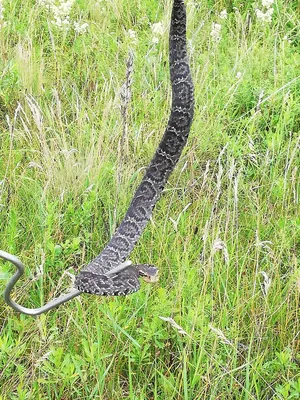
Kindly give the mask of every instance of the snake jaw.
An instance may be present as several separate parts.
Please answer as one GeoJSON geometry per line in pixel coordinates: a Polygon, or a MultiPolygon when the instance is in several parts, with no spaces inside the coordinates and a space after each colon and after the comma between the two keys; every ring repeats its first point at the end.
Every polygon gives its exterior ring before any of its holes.
{"type": "Polygon", "coordinates": [[[154,283],[159,281],[159,275],[157,270],[157,274],[154,276],[149,276],[151,275],[146,276],[142,276],[142,278],[145,282],[150,283],[154,283]]]}
{"type": "Polygon", "coordinates": [[[148,283],[154,283],[158,281],[159,279],[159,271],[156,267],[152,266],[144,265],[140,265],[138,268],[138,273],[140,277],[142,277],[143,280],[148,283]]]}

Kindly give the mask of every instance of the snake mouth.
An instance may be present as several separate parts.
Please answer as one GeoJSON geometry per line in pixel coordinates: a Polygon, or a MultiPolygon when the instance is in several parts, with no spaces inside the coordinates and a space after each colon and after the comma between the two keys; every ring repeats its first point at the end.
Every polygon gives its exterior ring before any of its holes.
{"type": "Polygon", "coordinates": [[[143,270],[139,270],[139,274],[145,282],[149,283],[153,283],[158,282],[159,278],[159,270],[155,267],[148,267],[147,269],[143,270]]]}
{"type": "Polygon", "coordinates": [[[149,276],[151,275],[145,276],[142,277],[142,278],[145,282],[150,283],[154,283],[159,281],[158,271],[157,274],[154,276],[149,276]]]}

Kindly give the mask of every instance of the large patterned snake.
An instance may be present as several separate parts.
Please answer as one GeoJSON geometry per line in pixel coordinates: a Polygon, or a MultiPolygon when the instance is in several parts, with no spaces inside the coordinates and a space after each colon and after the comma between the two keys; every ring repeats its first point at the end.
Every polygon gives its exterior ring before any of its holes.
{"type": "Polygon", "coordinates": [[[151,162],[146,171],[141,183],[137,189],[126,214],[119,227],[103,251],[80,272],[75,281],[75,286],[82,292],[100,295],[125,295],[137,291],[140,286],[138,276],[148,277],[151,282],[151,277],[156,275],[158,269],[149,265],[130,265],[124,261],[130,254],[141,235],[151,215],[153,209],[168,179],[176,164],[187,141],[194,112],[194,98],[193,85],[188,61],[186,39],[186,10],[183,0],[174,0],[171,20],[169,44],[170,75],[172,87],[172,106],[167,128],[151,162]]]}

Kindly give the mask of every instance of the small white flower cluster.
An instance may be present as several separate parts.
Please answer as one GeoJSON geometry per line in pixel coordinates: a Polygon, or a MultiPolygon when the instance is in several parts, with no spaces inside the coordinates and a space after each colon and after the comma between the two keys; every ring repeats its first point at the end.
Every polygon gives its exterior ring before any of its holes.
{"type": "MultiPolygon", "coordinates": [[[[52,22],[55,25],[59,28],[64,30],[68,29],[71,25],[70,14],[75,1],[76,0],[39,0],[41,5],[49,10],[53,17],[52,22]]],[[[81,23],[74,21],[74,29],[77,34],[82,34],[86,32],[89,26],[88,23],[81,23]]]]}
{"type": "Polygon", "coordinates": [[[136,44],[138,40],[137,38],[137,34],[136,31],[135,31],[131,29],[130,28],[127,32],[128,37],[132,43],[132,44],[136,44]]]}
{"type": "Polygon", "coordinates": [[[89,24],[87,23],[82,23],[74,21],[74,29],[77,34],[82,34],[86,33],[89,27],[89,24]]]}
{"type": "Polygon", "coordinates": [[[227,19],[228,16],[227,11],[226,9],[225,9],[221,11],[219,15],[220,18],[223,19],[227,19]]]}
{"type": "Polygon", "coordinates": [[[164,32],[164,27],[162,23],[163,22],[157,22],[159,23],[154,23],[152,26],[152,31],[154,35],[153,40],[152,38],[152,43],[157,44],[159,41],[159,36],[163,36],[164,32]]]}
{"type": "MultiPolygon", "coordinates": [[[[218,43],[221,39],[221,33],[222,25],[218,23],[214,22],[212,24],[212,28],[210,33],[211,39],[212,37],[213,42],[218,43]]],[[[228,18],[228,14],[226,9],[223,9],[218,16],[221,20],[225,20],[228,18]]]]}
{"type": "Polygon", "coordinates": [[[213,22],[212,25],[212,29],[210,35],[211,36],[213,41],[215,42],[219,42],[221,39],[221,25],[213,22]]]}
{"type": "Polygon", "coordinates": [[[255,10],[257,18],[260,22],[266,23],[270,23],[272,20],[273,8],[269,8],[265,13],[258,9],[255,10]]]}
{"type": "Polygon", "coordinates": [[[40,0],[40,4],[45,7],[47,7],[49,11],[53,14],[53,18],[52,22],[58,27],[64,29],[64,28],[68,28],[70,24],[70,14],[72,7],[74,3],[74,0],[40,0]]]}
{"type": "Polygon", "coordinates": [[[274,4],[274,0],[262,0],[262,6],[267,8],[268,9],[274,4]]]}
{"type": "Polygon", "coordinates": [[[256,14],[258,21],[262,22],[263,23],[271,23],[272,19],[272,15],[274,11],[274,8],[272,7],[274,3],[274,0],[262,0],[262,7],[264,8],[264,12],[259,9],[255,9],[256,14]]]}

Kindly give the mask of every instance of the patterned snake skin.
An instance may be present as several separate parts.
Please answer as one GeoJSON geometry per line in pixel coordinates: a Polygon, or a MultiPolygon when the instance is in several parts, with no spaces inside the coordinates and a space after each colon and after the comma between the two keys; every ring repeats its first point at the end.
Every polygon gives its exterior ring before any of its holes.
{"type": "Polygon", "coordinates": [[[75,286],[82,292],[101,295],[125,295],[137,291],[140,286],[138,277],[141,276],[150,278],[155,275],[157,271],[155,267],[147,265],[130,266],[115,273],[111,273],[128,257],[142,233],[151,215],[153,209],[168,179],[176,164],[187,141],[194,112],[194,90],[188,61],[186,41],[186,12],[183,0],[174,0],[171,20],[169,46],[170,74],[172,86],[172,106],[167,128],[156,152],[146,171],[142,181],[135,193],[128,210],[121,224],[104,250],[80,272],[75,281],[75,286]]]}

